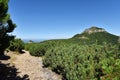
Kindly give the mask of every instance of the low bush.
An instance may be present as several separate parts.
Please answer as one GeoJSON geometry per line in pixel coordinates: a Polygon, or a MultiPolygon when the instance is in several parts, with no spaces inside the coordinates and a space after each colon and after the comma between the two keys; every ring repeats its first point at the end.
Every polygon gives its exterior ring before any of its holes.
{"type": "Polygon", "coordinates": [[[10,44],[9,48],[8,49],[12,51],[15,51],[22,52],[22,51],[24,48],[24,42],[20,39],[15,39],[11,41],[10,44]]]}
{"type": "Polygon", "coordinates": [[[94,45],[80,45],[74,44],[76,45],[66,46],[67,47],[60,46],[53,48],[52,48],[46,52],[45,56],[43,58],[43,63],[46,67],[47,66],[51,67],[52,70],[62,75],[67,80],[111,80],[119,80],[120,78],[120,51],[119,46],[115,45],[106,44],[102,45],[92,44],[94,45]]]}
{"type": "Polygon", "coordinates": [[[25,49],[29,51],[32,56],[41,56],[45,55],[45,54],[49,49],[54,48],[57,46],[64,44],[63,42],[54,40],[55,41],[47,41],[39,43],[29,43],[25,44],[25,49]]]}
{"type": "Polygon", "coordinates": [[[115,45],[106,43],[101,44],[97,44],[97,42],[92,44],[84,44],[84,45],[80,43],[76,43],[76,40],[74,43],[69,40],[70,41],[64,40],[48,40],[50,41],[46,41],[39,43],[34,43],[26,44],[26,49],[29,50],[31,55],[36,56],[44,56],[43,58],[43,62],[44,66],[49,67],[54,71],[62,75],[65,80],[120,80],[120,47],[119,45],[115,45]]]}

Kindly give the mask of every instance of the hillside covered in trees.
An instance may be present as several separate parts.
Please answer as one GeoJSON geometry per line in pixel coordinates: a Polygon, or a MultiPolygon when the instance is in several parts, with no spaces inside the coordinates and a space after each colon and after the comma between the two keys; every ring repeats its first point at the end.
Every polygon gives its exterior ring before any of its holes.
{"type": "Polygon", "coordinates": [[[84,44],[85,43],[92,43],[96,42],[96,41],[100,44],[104,42],[110,43],[113,44],[118,44],[119,42],[119,36],[114,35],[106,31],[105,29],[101,28],[99,28],[94,26],[90,28],[85,30],[85,31],[80,34],[77,34],[73,36],[73,39],[82,40],[84,44]]]}
{"type": "Polygon", "coordinates": [[[119,39],[119,37],[115,35],[111,34],[104,30],[105,29],[95,27],[91,27],[91,28],[85,30],[83,33],[79,34],[76,35],[71,38],[67,39],[55,40],[49,40],[38,43],[29,43],[25,45],[25,49],[29,51],[31,55],[36,56],[42,56],[43,60],[43,63],[45,67],[51,67],[49,68],[63,76],[63,80],[112,80],[119,80],[120,78],[120,45],[118,41],[119,39]]]}

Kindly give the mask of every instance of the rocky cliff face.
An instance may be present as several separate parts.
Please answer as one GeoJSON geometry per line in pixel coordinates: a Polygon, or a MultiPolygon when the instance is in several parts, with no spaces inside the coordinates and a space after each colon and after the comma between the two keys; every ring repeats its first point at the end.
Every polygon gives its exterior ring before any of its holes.
{"type": "Polygon", "coordinates": [[[97,26],[92,26],[92,27],[85,30],[84,33],[90,33],[88,34],[99,32],[106,32],[105,29],[96,27],[97,26]]]}

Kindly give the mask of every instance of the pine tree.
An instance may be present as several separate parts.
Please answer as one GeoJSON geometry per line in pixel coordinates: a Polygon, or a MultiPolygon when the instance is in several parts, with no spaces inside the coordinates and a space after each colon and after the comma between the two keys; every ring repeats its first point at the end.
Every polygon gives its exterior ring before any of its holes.
{"type": "Polygon", "coordinates": [[[10,42],[13,38],[14,40],[14,36],[9,34],[10,33],[13,31],[16,26],[12,21],[10,17],[10,14],[8,14],[8,4],[9,0],[0,0],[0,56],[4,55],[4,50],[8,47],[9,47],[10,42]]]}

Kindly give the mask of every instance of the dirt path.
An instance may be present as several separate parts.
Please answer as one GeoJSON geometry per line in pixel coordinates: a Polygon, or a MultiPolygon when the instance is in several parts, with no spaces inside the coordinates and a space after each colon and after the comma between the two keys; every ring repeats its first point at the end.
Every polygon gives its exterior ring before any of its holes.
{"type": "Polygon", "coordinates": [[[58,75],[47,68],[43,68],[42,66],[43,66],[42,62],[42,58],[40,57],[35,57],[30,55],[28,51],[24,51],[26,52],[23,54],[18,55],[14,54],[11,52],[7,53],[7,56],[8,54],[11,58],[9,60],[5,61],[1,61],[1,62],[6,63],[10,63],[11,65],[15,65],[16,68],[18,68],[18,72],[21,72],[17,74],[19,75],[17,76],[22,76],[26,74],[28,75],[30,80],[61,80],[61,76],[59,75],[58,75]]]}

